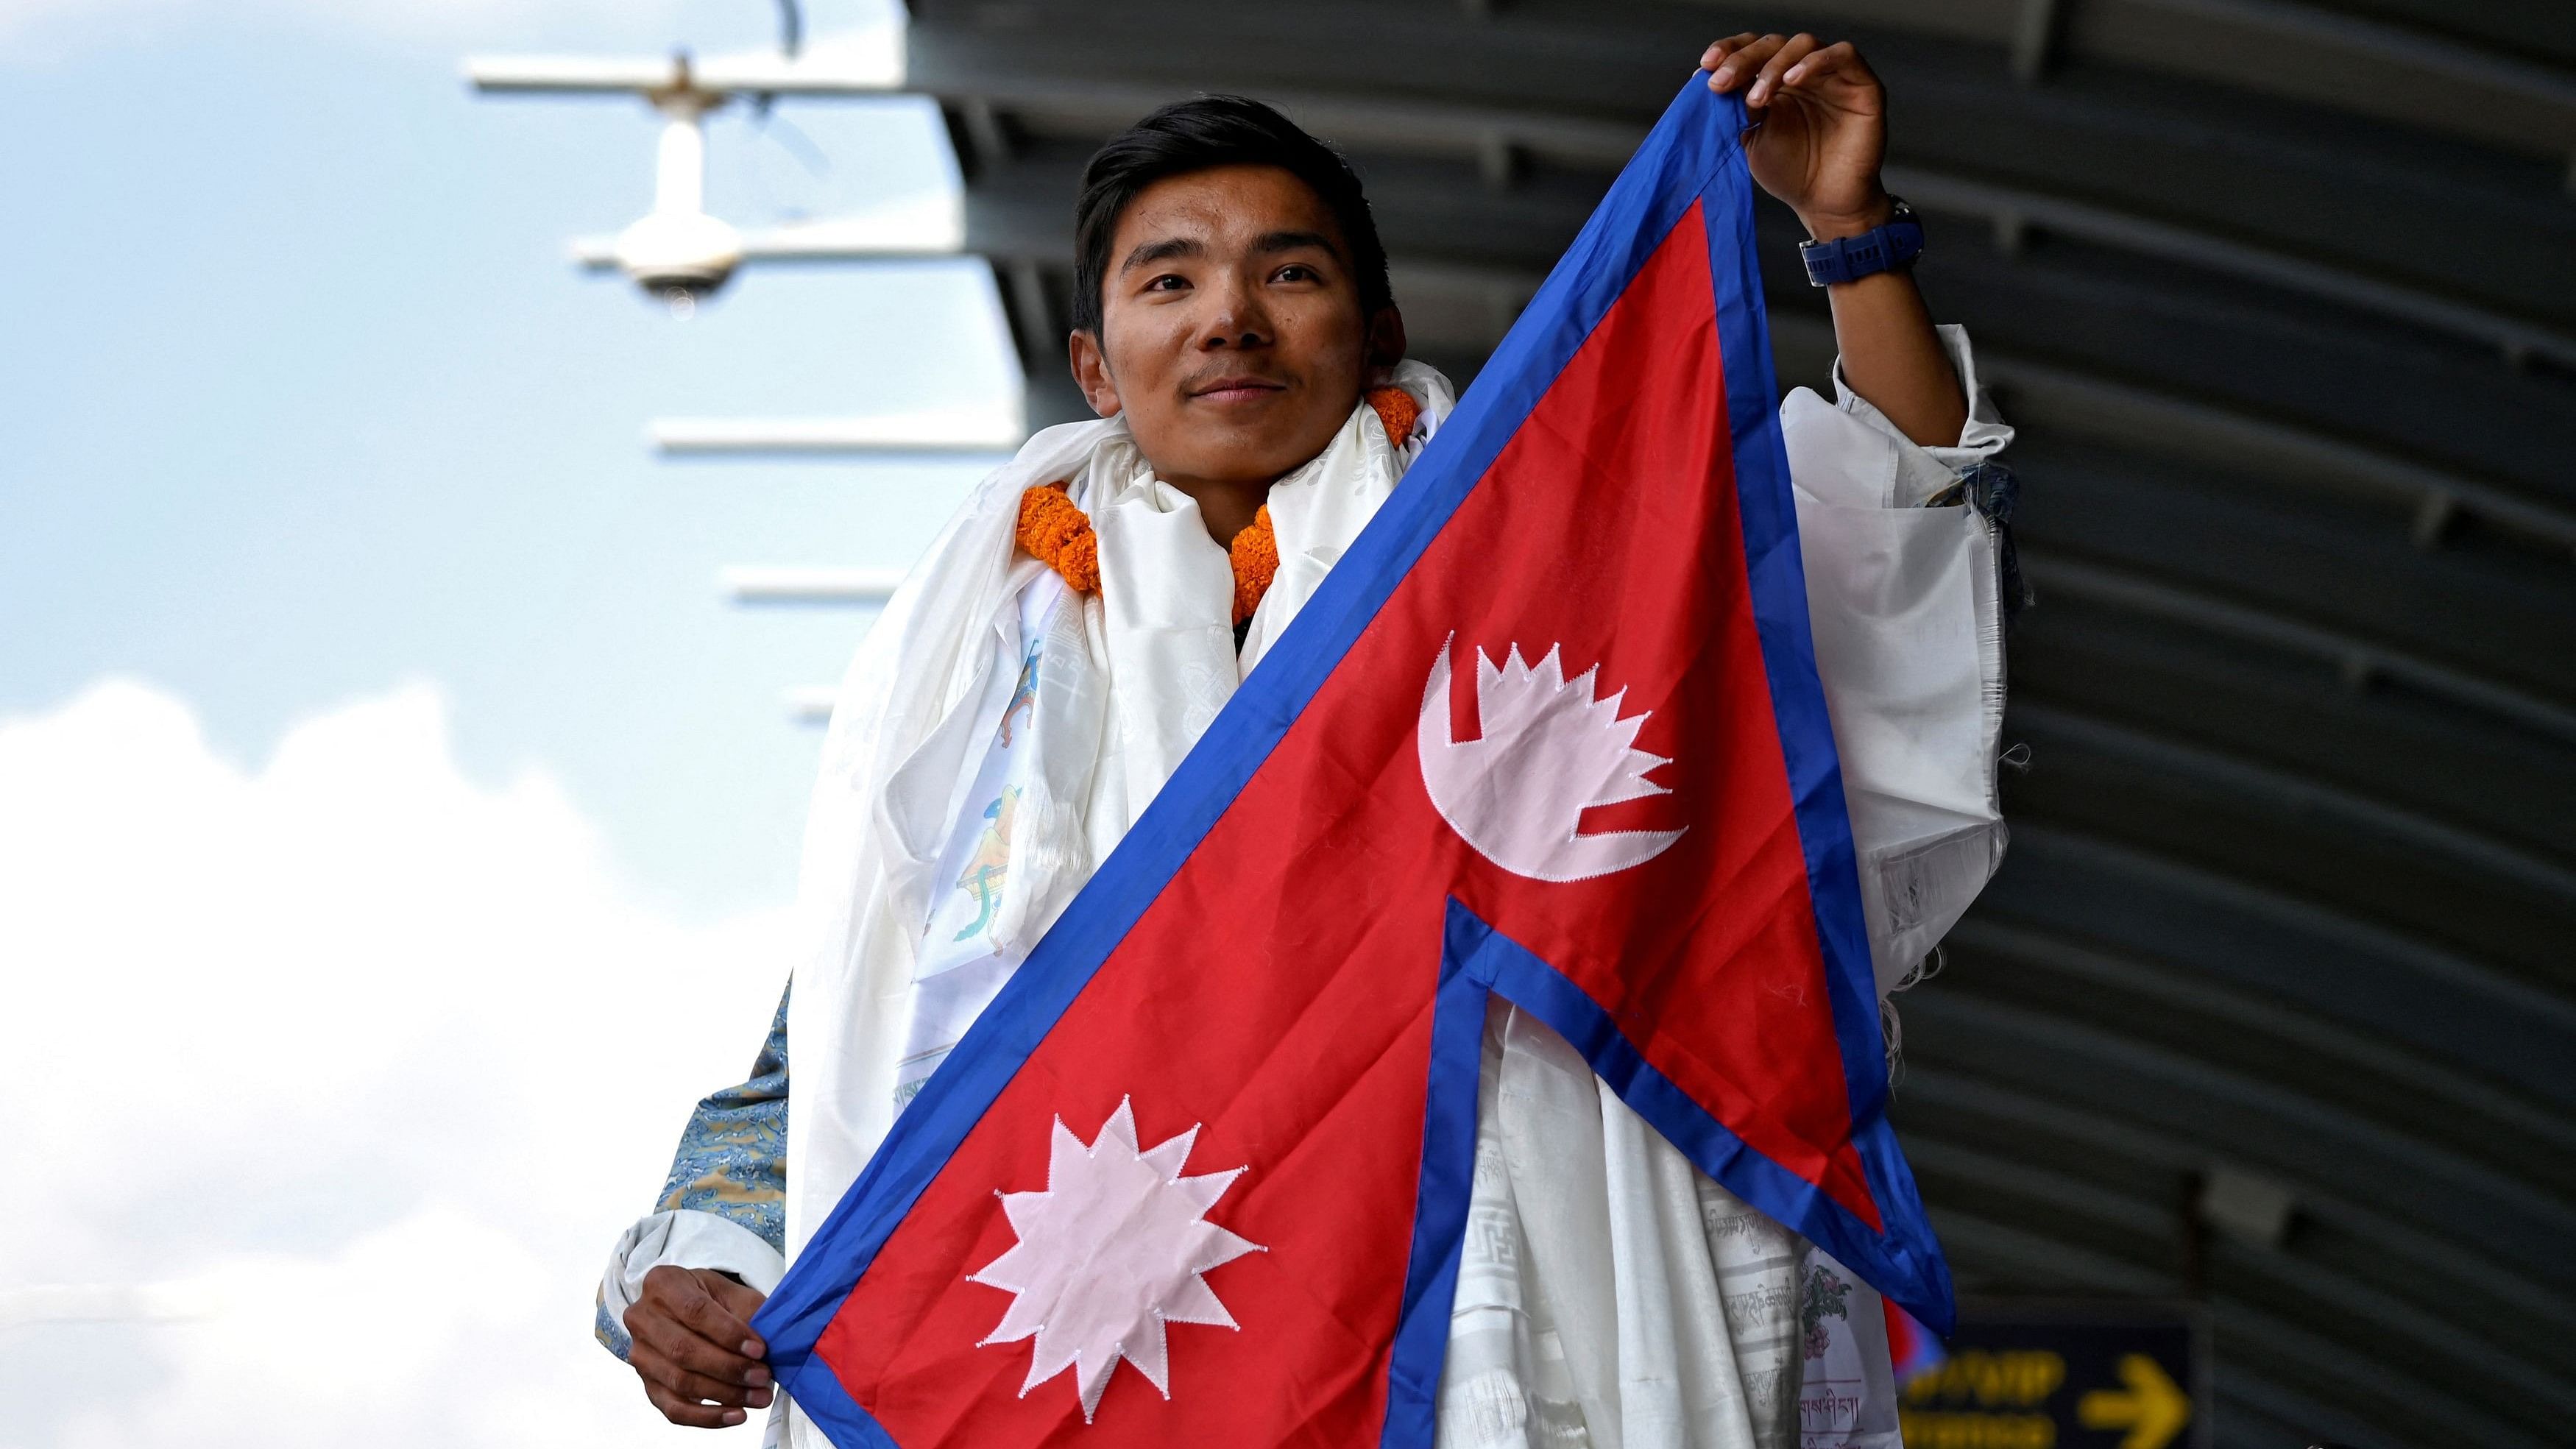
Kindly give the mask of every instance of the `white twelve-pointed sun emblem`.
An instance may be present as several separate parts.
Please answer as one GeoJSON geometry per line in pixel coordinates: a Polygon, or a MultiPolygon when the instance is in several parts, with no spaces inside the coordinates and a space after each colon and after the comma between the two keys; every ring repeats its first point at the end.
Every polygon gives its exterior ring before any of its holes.
{"type": "Polygon", "coordinates": [[[1200,1274],[1260,1247],[1203,1219],[1244,1168],[1186,1177],[1180,1174],[1199,1127],[1140,1152],[1131,1106],[1124,1100],[1088,1146],[1058,1119],[1053,1123],[1047,1190],[997,1194],[1019,1242],[968,1278],[1017,1295],[983,1345],[1036,1339],[1021,1396],[1068,1368],[1073,1368],[1085,1422],[1091,1421],[1113,1371],[1123,1357],[1169,1399],[1166,1323],[1238,1326],[1200,1274]]]}
{"type": "Polygon", "coordinates": [[[1646,775],[1670,760],[1631,747],[1651,711],[1620,719],[1618,712],[1625,690],[1596,699],[1597,666],[1569,681],[1563,677],[1560,649],[1553,647],[1535,667],[1524,661],[1516,643],[1500,668],[1478,649],[1476,677],[1480,738],[1457,742],[1451,723],[1450,644],[1445,640],[1428,681],[1417,725],[1418,754],[1426,788],[1439,813],[1475,850],[1506,870],[1533,879],[1562,882],[1608,875],[1641,864],[1671,846],[1682,830],[1578,833],[1581,816],[1588,808],[1670,793],[1646,775]]]}

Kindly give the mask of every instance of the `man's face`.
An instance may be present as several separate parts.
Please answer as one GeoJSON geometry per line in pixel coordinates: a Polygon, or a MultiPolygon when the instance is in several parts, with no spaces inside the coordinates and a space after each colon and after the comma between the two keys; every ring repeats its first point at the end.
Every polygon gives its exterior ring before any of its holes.
{"type": "Polygon", "coordinates": [[[1159,476],[1177,485],[1264,486],[1320,453],[1356,406],[1364,386],[1386,374],[1403,353],[1402,327],[1391,307],[1365,317],[1342,230],[1320,196],[1287,170],[1241,164],[1164,178],[1141,191],[1118,219],[1103,282],[1102,334],[1075,333],[1071,343],[1074,372],[1096,412],[1126,417],[1138,445],[1159,476]]]}

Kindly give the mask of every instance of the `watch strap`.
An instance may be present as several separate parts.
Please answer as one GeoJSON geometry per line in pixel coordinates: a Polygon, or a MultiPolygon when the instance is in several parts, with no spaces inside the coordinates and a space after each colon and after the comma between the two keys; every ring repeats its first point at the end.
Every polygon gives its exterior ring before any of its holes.
{"type": "Polygon", "coordinates": [[[1809,241],[1799,246],[1811,286],[1821,287],[1853,281],[1876,273],[1908,265],[1923,253],[1925,242],[1924,229],[1910,206],[1897,199],[1890,220],[1868,231],[1827,242],[1809,241]]]}

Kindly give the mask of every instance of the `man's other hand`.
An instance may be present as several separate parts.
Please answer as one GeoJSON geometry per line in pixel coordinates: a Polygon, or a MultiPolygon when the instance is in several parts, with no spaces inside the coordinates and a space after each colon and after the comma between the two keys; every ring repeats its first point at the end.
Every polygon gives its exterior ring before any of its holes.
{"type": "MultiPolygon", "coordinates": [[[[1711,44],[1700,59],[1711,89],[1722,94],[1741,90],[1753,126],[1742,140],[1752,179],[1795,211],[1813,239],[1828,241],[1860,234],[1887,223],[1894,207],[1879,178],[1887,137],[1885,95],[1880,82],[1848,41],[1822,46],[1814,36],[1744,33],[1711,44]]],[[[1899,268],[1832,285],[1829,291],[1844,382],[1919,446],[1956,446],[1970,417],[1968,398],[1909,270],[1899,268]]]]}
{"type": "Polygon", "coordinates": [[[748,1325],[765,1296],[717,1271],[659,1266],[647,1272],[639,1297],[623,1317],[631,1341],[630,1359],[653,1406],[674,1424],[718,1429],[744,1422],[749,1410],[768,1408],[774,1392],[770,1372],[763,1361],[766,1349],[748,1325]]]}
{"type": "Polygon", "coordinates": [[[1700,59],[1712,91],[1741,91],[1756,128],[1746,136],[1745,151],[1754,180],[1795,211],[1819,241],[1856,234],[1886,222],[1891,206],[1878,178],[1885,147],[1885,103],[1881,84],[1849,42],[1821,46],[1814,36],[1744,33],[1711,44],[1700,59]]]}

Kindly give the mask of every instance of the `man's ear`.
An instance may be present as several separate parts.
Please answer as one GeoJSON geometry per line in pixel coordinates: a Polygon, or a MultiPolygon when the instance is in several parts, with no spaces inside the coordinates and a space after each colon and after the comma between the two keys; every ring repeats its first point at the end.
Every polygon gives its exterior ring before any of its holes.
{"type": "Polygon", "coordinates": [[[1069,354],[1072,373],[1086,400],[1101,418],[1115,417],[1122,405],[1097,334],[1078,328],[1069,335],[1069,354]]]}
{"type": "Polygon", "coordinates": [[[1382,386],[1391,383],[1396,366],[1406,355],[1407,340],[1404,323],[1399,309],[1391,303],[1373,314],[1369,320],[1366,343],[1366,367],[1369,386],[1382,386]]]}

